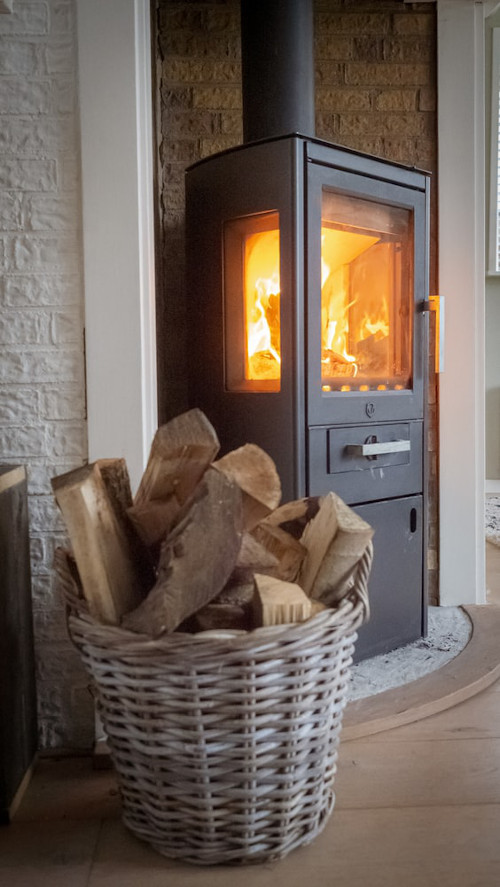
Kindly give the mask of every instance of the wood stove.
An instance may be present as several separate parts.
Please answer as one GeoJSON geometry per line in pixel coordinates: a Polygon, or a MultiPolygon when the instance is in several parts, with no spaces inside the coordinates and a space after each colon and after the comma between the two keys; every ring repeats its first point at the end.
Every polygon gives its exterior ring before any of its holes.
{"type": "MultiPolygon", "coordinates": [[[[282,482],[284,500],[336,492],[375,528],[375,555],[370,585],[372,620],[359,631],[357,659],[384,652],[418,638],[426,633],[426,406],[429,177],[424,173],[299,134],[261,136],[258,125],[255,140],[192,165],[186,175],[187,286],[191,358],[190,403],[203,409],[218,430],[224,452],[250,441],[262,446],[275,460],[282,482]]],[[[272,27],[266,5],[266,28],[272,27]]]]}

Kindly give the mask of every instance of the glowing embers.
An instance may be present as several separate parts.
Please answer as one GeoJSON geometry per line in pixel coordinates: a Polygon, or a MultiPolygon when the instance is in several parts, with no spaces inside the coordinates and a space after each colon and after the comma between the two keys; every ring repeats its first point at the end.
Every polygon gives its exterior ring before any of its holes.
{"type": "Polygon", "coordinates": [[[281,359],[280,352],[280,319],[279,230],[271,230],[250,235],[245,240],[244,258],[245,270],[244,293],[245,311],[246,379],[251,380],[279,380],[281,359]]]}
{"type": "Polygon", "coordinates": [[[326,195],[321,231],[321,387],[323,392],[336,392],[402,390],[411,387],[411,277],[408,253],[409,214],[405,211],[343,196],[326,195]]]}
{"type": "Polygon", "coordinates": [[[225,388],[230,391],[267,392],[279,391],[281,384],[280,260],[280,246],[279,213],[273,212],[231,220],[224,225],[224,309],[225,331],[225,388]]]}

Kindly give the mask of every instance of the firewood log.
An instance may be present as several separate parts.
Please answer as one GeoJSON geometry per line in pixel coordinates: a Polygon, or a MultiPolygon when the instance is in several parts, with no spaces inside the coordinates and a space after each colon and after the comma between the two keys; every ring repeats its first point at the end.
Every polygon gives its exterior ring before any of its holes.
{"type": "MultiPolygon", "coordinates": [[[[150,585],[151,573],[142,571],[142,564],[134,560],[129,541],[129,531],[124,529],[121,494],[116,494],[111,500],[98,463],[94,463],[53,478],[51,482],[55,498],[64,518],[85,597],[91,614],[99,621],[110,624],[118,624],[122,615],[138,606],[150,585]]],[[[104,469],[109,477],[109,465],[104,469]]]]}
{"type": "Polygon", "coordinates": [[[285,581],[295,581],[307,552],[306,548],[299,542],[279,527],[261,522],[253,529],[252,534],[265,549],[277,558],[279,564],[275,569],[269,568],[265,572],[285,581]]]}
{"type": "Polygon", "coordinates": [[[246,609],[250,606],[253,598],[254,586],[254,573],[246,575],[240,579],[235,578],[236,574],[234,570],[227,582],[222,590],[214,599],[214,603],[233,605],[242,607],[246,609]]]}
{"type": "Polygon", "coordinates": [[[238,486],[230,481],[224,474],[209,467],[197,488],[195,496],[174,529],[162,544],[159,565],[157,582],[145,601],[133,612],[126,615],[122,621],[123,627],[156,637],[165,632],[171,632],[189,616],[211,601],[221,591],[235,566],[241,543],[241,492],[238,486]]]}
{"type": "Polygon", "coordinates": [[[96,461],[109,497],[109,501],[119,523],[123,528],[128,544],[131,558],[136,566],[138,574],[141,578],[141,585],[146,593],[153,586],[155,579],[154,565],[151,553],[140,537],[128,513],[133,502],[128,471],[125,458],[118,459],[100,459],[96,461]]]}
{"type": "Polygon", "coordinates": [[[159,501],[152,500],[142,505],[132,505],[127,512],[128,517],[145,546],[155,554],[157,560],[157,549],[158,545],[178,518],[182,507],[174,495],[165,500],[159,501]]]}
{"type": "Polygon", "coordinates": [[[235,569],[241,574],[246,571],[265,573],[278,567],[279,562],[277,557],[263,545],[250,533],[244,532],[242,538],[242,542],[235,569]]]}
{"type": "Polygon", "coordinates": [[[255,624],[265,626],[302,622],[310,618],[312,609],[312,602],[297,584],[283,581],[272,577],[256,574],[255,579],[254,610],[255,624]]]}
{"type": "Polygon", "coordinates": [[[290,501],[281,505],[275,509],[261,521],[262,524],[276,526],[293,536],[296,540],[300,541],[305,528],[310,520],[317,514],[320,506],[320,497],[307,497],[297,500],[290,501]]]}
{"type": "Polygon", "coordinates": [[[173,525],[179,514],[183,505],[192,495],[203,474],[218,453],[220,446],[216,432],[207,418],[200,409],[192,409],[161,426],[155,434],[146,467],[129,514],[146,545],[153,546],[163,538],[173,525]]]}
{"type": "Polygon", "coordinates": [[[243,493],[243,521],[244,529],[251,530],[259,521],[279,504],[281,497],[281,483],[274,462],[266,452],[254,444],[247,444],[230,452],[214,463],[213,467],[224,473],[240,487],[243,493]]]}
{"type": "Polygon", "coordinates": [[[347,579],[360,559],[373,535],[373,529],[335,494],[331,492],[322,499],[319,511],[307,526],[301,541],[308,550],[298,577],[298,582],[307,594],[313,598],[323,600],[327,592],[329,604],[335,600],[334,590],[347,579]]]}
{"type": "Polygon", "coordinates": [[[247,631],[253,628],[252,615],[250,609],[236,604],[218,603],[215,601],[198,610],[195,616],[198,629],[201,631],[220,629],[234,629],[247,631]]]}

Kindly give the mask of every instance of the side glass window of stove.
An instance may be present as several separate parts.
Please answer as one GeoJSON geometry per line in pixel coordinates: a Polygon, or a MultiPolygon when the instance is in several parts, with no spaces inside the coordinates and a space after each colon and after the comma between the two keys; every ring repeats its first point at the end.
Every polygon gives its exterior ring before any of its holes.
{"type": "Polygon", "coordinates": [[[321,382],[323,392],[404,390],[412,387],[413,272],[412,267],[413,218],[410,210],[335,192],[323,187],[321,231],[321,382]]]}
{"type": "Polygon", "coordinates": [[[280,268],[280,246],[279,213],[271,212],[227,221],[224,226],[224,304],[225,386],[227,391],[252,392],[280,392],[281,374],[280,268]]]}

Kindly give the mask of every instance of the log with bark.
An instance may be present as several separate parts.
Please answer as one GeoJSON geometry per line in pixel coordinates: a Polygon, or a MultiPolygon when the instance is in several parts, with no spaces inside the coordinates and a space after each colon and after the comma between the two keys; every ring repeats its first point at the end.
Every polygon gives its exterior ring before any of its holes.
{"type": "Polygon", "coordinates": [[[257,541],[271,554],[278,560],[277,566],[266,571],[284,581],[294,582],[298,575],[302,564],[307,554],[305,546],[279,527],[268,523],[259,523],[252,532],[257,541]]]}
{"type": "Polygon", "coordinates": [[[290,535],[299,542],[309,521],[317,514],[321,501],[320,497],[315,496],[287,502],[274,509],[271,513],[260,522],[264,526],[271,526],[278,527],[290,535]]]}
{"type": "Polygon", "coordinates": [[[281,499],[281,483],[274,462],[266,452],[254,444],[247,444],[237,449],[232,451],[214,463],[213,467],[222,472],[237,484],[242,489],[243,519],[244,529],[250,530],[264,517],[277,507],[281,499]]]}
{"type": "Polygon", "coordinates": [[[241,494],[239,487],[220,472],[210,467],[206,472],[186,513],[162,544],[159,565],[157,582],[141,605],[122,619],[122,625],[126,628],[156,637],[165,632],[171,632],[188,617],[211,601],[223,588],[235,566],[240,548],[242,535],[241,494]]]}
{"type": "Polygon", "coordinates": [[[302,541],[308,552],[300,570],[298,581],[301,586],[310,597],[326,602],[333,603],[346,588],[346,583],[367,547],[373,536],[373,529],[335,494],[331,492],[322,499],[320,507],[316,515],[308,524],[302,537],[302,541]]]}
{"type": "Polygon", "coordinates": [[[56,501],[62,513],[69,535],[84,595],[91,614],[102,623],[118,624],[123,614],[136,607],[143,599],[154,581],[151,564],[137,537],[132,540],[132,530],[126,516],[126,502],[130,500],[128,474],[122,460],[96,462],[53,478],[51,482],[56,501]]]}
{"type": "Polygon", "coordinates": [[[193,409],[173,419],[159,428],[153,440],[147,465],[132,505],[128,512],[144,542],[150,547],[160,542],[175,523],[183,506],[193,494],[204,473],[219,451],[220,445],[214,428],[201,410],[193,409]]]}

